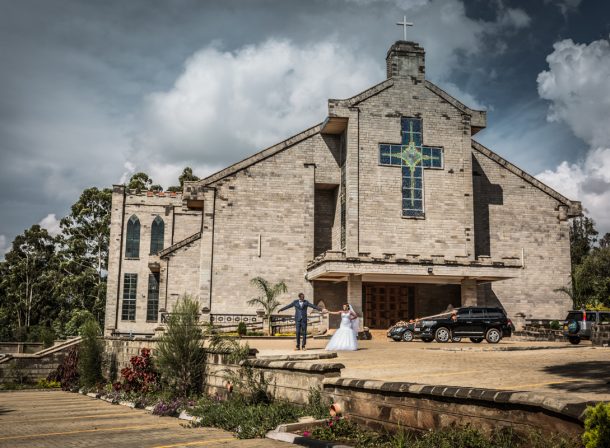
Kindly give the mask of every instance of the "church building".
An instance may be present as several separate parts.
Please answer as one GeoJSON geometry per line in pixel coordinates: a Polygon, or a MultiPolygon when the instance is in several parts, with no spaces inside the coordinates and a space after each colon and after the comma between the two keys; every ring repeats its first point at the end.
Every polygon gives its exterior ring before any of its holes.
{"type": "Polygon", "coordinates": [[[327,117],[322,122],[199,181],[185,183],[182,193],[129,191],[122,185],[115,185],[113,192],[105,333],[150,335],[182,294],[188,294],[200,301],[202,319],[214,322],[255,322],[258,310],[246,302],[258,294],[249,281],[258,275],[273,283],[284,280],[290,291],[278,299],[285,304],[302,291],[311,302],[336,310],[349,301],[370,329],[386,329],[398,320],[433,314],[451,307],[473,305],[502,307],[513,320],[563,318],[572,301],[557,289],[570,284],[569,218],[580,216],[581,207],[474,140],[476,134],[486,127],[486,112],[471,109],[425,78],[425,50],[413,42],[397,41],[386,54],[387,79],[349,99],[329,99],[327,117]]]}

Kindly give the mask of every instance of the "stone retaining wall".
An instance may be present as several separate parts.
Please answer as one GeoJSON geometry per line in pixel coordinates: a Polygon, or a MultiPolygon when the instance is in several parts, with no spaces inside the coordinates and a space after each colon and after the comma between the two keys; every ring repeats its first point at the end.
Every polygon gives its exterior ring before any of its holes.
{"type": "Polygon", "coordinates": [[[610,346],[610,324],[596,324],[592,326],[592,331],[591,340],[593,345],[602,346],[606,347],[610,346]]]}
{"type": "MultiPolygon", "coordinates": [[[[254,350],[247,362],[257,378],[261,376],[269,385],[269,391],[277,398],[304,405],[312,388],[320,388],[324,397],[339,404],[347,415],[373,428],[395,429],[399,426],[420,430],[444,427],[453,424],[469,424],[484,430],[505,426],[510,426],[517,431],[536,429],[546,433],[577,433],[582,431],[585,407],[590,403],[546,396],[536,392],[516,392],[487,389],[467,388],[341,378],[342,364],[318,359],[320,355],[313,353],[272,357],[256,357],[254,350]]],[[[240,366],[228,362],[227,353],[209,353],[205,388],[208,393],[226,396],[228,372],[239,373],[240,366]]],[[[136,339],[106,338],[106,348],[112,350],[118,370],[127,365],[130,357],[138,354],[141,348],[151,348],[154,354],[156,339],[136,339]]]]}
{"type": "Polygon", "coordinates": [[[507,426],[518,432],[525,432],[529,429],[539,430],[545,433],[562,433],[577,434],[582,431],[582,422],[587,403],[573,403],[554,398],[546,398],[534,392],[514,392],[485,389],[436,386],[408,383],[375,381],[341,378],[324,380],[323,395],[330,397],[339,404],[346,414],[374,429],[386,428],[394,431],[399,426],[419,430],[469,424],[484,431],[490,431],[499,427],[507,426]]]}
{"type": "Polygon", "coordinates": [[[24,382],[33,383],[40,379],[45,378],[52,372],[56,370],[59,365],[72,347],[80,343],[81,338],[79,337],[61,343],[57,345],[32,354],[20,353],[8,354],[0,360],[0,383],[24,382]]]}
{"type": "Polygon", "coordinates": [[[39,351],[43,349],[44,345],[42,342],[0,342],[0,353],[4,354],[15,353],[34,353],[39,351]]]}

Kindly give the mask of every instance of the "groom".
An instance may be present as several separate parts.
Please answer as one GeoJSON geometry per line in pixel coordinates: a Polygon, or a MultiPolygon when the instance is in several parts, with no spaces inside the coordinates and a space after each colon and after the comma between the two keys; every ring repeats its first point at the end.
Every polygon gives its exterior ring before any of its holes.
{"type": "Polygon", "coordinates": [[[318,311],[322,312],[324,310],[306,300],[303,293],[299,293],[298,300],[296,300],[279,310],[280,312],[293,307],[295,308],[296,339],[296,350],[306,350],[307,326],[307,314],[308,306],[318,311]],[[302,346],[301,343],[301,334],[302,336],[302,346]]]}

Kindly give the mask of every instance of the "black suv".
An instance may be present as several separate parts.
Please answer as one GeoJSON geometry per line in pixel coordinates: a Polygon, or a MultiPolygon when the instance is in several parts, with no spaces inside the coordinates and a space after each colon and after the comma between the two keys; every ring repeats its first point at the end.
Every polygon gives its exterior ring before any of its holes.
{"type": "Polygon", "coordinates": [[[458,337],[469,337],[472,342],[479,343],[485,339],[489,343],[497,343],[504,337],[510,337],[513,329],[513,324],[501,308],[467,307],[463,307],[433,319],[421,321],[421,338],[433,338],[438,342],[447,342],[458,337]]]}

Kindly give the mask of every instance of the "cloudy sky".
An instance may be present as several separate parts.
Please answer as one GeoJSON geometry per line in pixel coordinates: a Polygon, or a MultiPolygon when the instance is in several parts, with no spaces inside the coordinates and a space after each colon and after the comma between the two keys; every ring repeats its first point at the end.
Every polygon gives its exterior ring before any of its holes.
{"type": "Polygon", "coordinates": [[[161,0],[100,1],[88,0],[0,0],[0,191],[0,258],[16,235],[37,222],[56,233],[58,221],[86,186],[106,186],[126,180],[133,171],[145,171],[165,188],[175,183],[183,167],[190,164],[201,177],[325,119],[327,98],[348,97],[384,79],[384,57],[389,46],[403,35],[401,29],[393,24],[405,15],[416,24],[407,36],[426,47],[427,77],[472,107],[488,109],[488,128],[476,136],[481,142],[571,198],[581,200],[602,231],[610,231],[610,3],[605,0],[246,0],[239,1],[161,0]]]}

